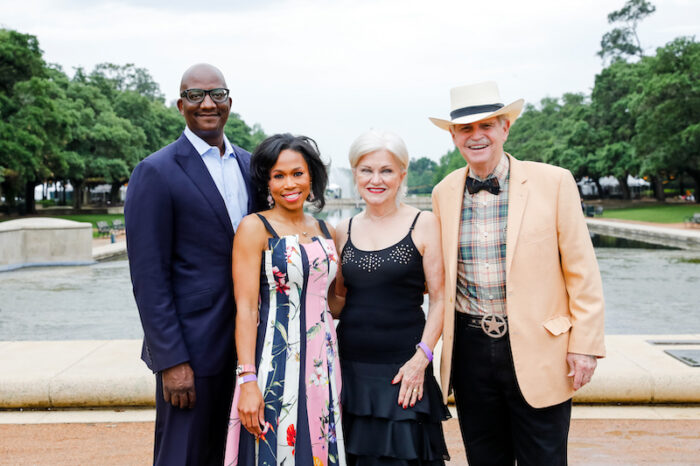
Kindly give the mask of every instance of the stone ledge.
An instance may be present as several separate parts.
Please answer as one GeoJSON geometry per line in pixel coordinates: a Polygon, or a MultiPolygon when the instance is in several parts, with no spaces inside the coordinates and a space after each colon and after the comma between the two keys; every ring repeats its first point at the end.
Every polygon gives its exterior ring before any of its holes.
{"type": "MultiPolygon", "coordinates": [[[[86,341],[0,342],[0,409],[37,408],[69,408],[154,406],[155,379],[140,358],[141,340],[107,340],[103,341],[86,341]]],[[[700,370],[686,365],[663,352],[670,345],[652,345],[648,340],[699,340],[700,334],[690,335],[613,335],[605,337],[609,357],[600,360],[596,373],[591,383],[579,391],[574,398],[575,403],[608,404],[612,403],[631,404],[655,404],[700,403],[700,370]]],[[[695,345],[672,345],[676,349],[699,347],[695,345]]]]}

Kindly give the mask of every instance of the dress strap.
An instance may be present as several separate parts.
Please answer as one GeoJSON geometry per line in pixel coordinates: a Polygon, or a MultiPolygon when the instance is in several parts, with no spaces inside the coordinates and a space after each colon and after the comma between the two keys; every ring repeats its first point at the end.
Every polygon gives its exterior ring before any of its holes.
{"type": "Polygon", "coordinates": [[[423,211],[419,211],[416,215],[413,221],[409,230],[410,233],[414,228],[417,222],[418,218],[422,212],[423,211]]]}
{"type": "Polygon", "coordinates": [[[351,217],[349,220],[347,234],[349,238],[350,236],[352,222],[354,218],[355,217],[351,217]]]}
{"type": "Polygon", "coordinates": [[[328,229],[326,224],[323,220],[319,219],[318,220],[318,221],[320,228],[323,233],[325,238],[328,239],[332,239],[332,237],[328,229]]]}
{"type": "Polygon", "coordinates": [[[260,219],[263,223],[266,229],[273,237],[274,238],[279,238],[278,234],[276,232],[272,227],[268,220],[262,215],[258,213],[255,214],[260,218],[260,219]]]}

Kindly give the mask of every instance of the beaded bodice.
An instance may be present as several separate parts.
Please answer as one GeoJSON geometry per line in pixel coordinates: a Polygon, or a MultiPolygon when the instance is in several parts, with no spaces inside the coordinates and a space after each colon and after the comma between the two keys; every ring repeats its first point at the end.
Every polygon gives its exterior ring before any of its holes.
{"type": "Polygon", "coordinates": [[[381,362],[392,362],[413,354],[422,334],[425,318],[422,308],[425,279],[423,269],[422,258],[411,237],[413,227],[403,239],[391,246],[380,250],[366,251],[354,247],[351,232],[341,254],[342,274],[347,291],[345,305],[342,311],[338,328],[341,354],[353,360],[367,360],[381,362]],[[367,354],[365,348],[374,348],[373,354],[367,354]]]}

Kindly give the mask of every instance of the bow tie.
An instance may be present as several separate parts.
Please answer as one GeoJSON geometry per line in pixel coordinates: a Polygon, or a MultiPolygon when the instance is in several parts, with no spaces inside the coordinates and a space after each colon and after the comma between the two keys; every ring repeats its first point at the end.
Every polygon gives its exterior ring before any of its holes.
{"type": "Polygon", "coordinates": [[[500,188],[499,183],[497,178],[493,177],[487,179],[483,181],[480,181],[474,178],[467,177],[466,184],[469,193],[474,194],[484,189],[492,194],[496,195],[500,192],[500,188]]]}

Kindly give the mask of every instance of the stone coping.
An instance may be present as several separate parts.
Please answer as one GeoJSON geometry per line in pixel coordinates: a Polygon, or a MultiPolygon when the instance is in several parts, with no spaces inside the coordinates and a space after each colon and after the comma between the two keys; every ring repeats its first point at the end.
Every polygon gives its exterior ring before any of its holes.
{"type": "Polygon", "coordinates": [[[30,217],[32,218],[27,218],[5,221],[7,222],[0,222],[0,231],[33,230],[40,230],[47,229],[51,230],[58,229],[89,229],[92,233],[92,223],[79,222],[63,219],[44,217],[30,217]]]}
{"type": "MultiPolygon", "coordinates": [[[[81,340],[77,341],[32,341],[0,342],[0,409],[39,408],[136,407],[154,405],[155,379],[140,358],[141,340],[81,340]]],[[[606,337],[608,357],[601,359],[592,382],[575,394],[575,403],[604,404],[689,404],[700,403],[700,368],[688,366],[665,353],[669,349],[700,349],[700,334],[684,335],[611,335],[606,337]],[[649,342],[659,340],[676,344],[654,344],[649,342]]]]}
{"type": "Polygon", "coordinates": [[[685,229],[667,227],[662,224],[654,225],[620,222],[613,219],[605,220],[586,218],[586,222],[591,232],[642,241],[690,250],[700,250],[700,229],[695,229],[691,228],[685,229]]]}
{"type": "Polygon", "coordinates": [[[121,256],[126,254],[126,241],[117,241],[119,242],[104,244],[106,245],[96,246],[92,248],[92,254],[93,260],[97,261],[109,259],[115,257],[121,256]]]}

